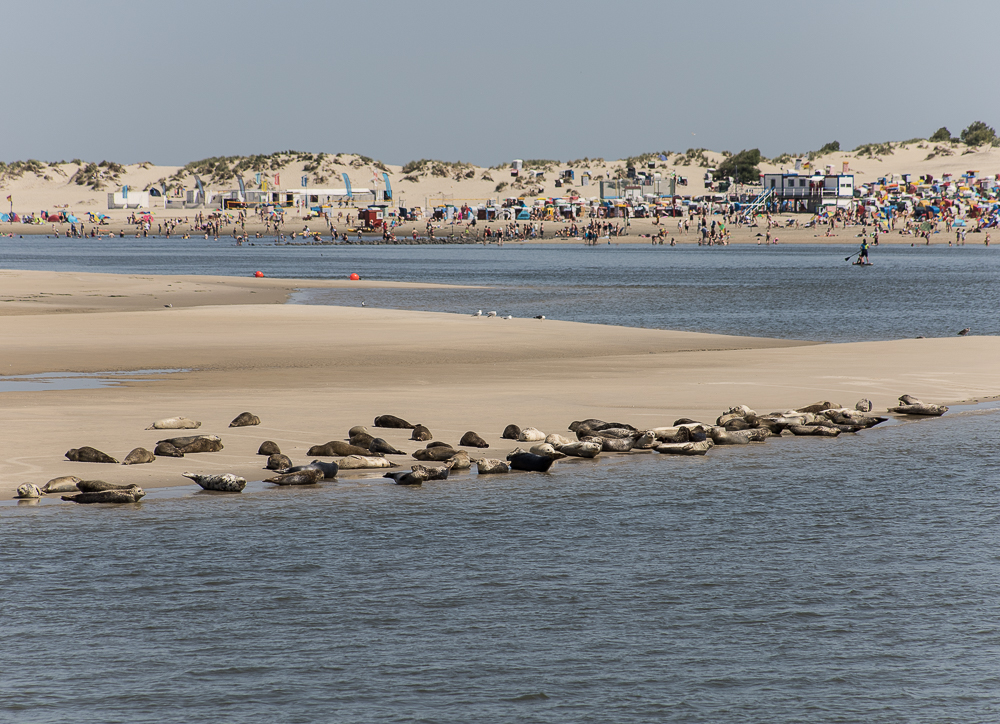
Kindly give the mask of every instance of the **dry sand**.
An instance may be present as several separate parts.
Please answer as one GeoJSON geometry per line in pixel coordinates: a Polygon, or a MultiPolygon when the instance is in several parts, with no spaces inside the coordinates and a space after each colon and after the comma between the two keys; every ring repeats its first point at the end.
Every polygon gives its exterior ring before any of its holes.
{"type": "MultiPolygon", "coordinates": [[[[297,189],[300,176],[307,175],[312,188],[342,188],[341,173],[348,173],[355,188],[372,185],[373,178],[380,180],[383,168],[388,172],[398,206],[420,206],[426,210],[441,203],[473,204],[525,195],[530,203],[538,194],[545,197],[578,195],[585,198],[599,197],[600,184],[580,185],[583,172],[590,172],[594,178],[611,178],[623,173],[627,161],[595,159],[537,165],[546,171],[541,179],[516,187],[506,164],[499,168],[429,162],[421,172],[406,174],[400,165],[382,164],[351,154],[326,154],[318,162],[314,154],[276,157],[266,176],[280,175],[288,188],[297,189]],[[576,171],[576,186],[556,188],[555,183],[561,171],[571,168],[576,171]],[[508,184],[498,192],[497,184],[508,184]]],[[[88,212],[108,214],[114,221],[108,229],[120,230],[131,210],[107,210],[107,194],[126,184],[135,191],[155,186],[162,179],[194,190],[194,175],[180,167],[143,163],[126,165],[121,173],[105,179],[100,189],[77,184],[74,179],[82,163],[49,163],[16,176],[0,173],[0,211],[10,208],[2,201],[10,193],[15,211],[22,214],[44,210],[52,212],[65,208],[83,219],[88,212]]],[[[858,186],[892,174],[911,173],[914,179],[928,173],[940,179],[944,173],[962,174],[975,169],[982,178],[1000,172],[1000,148],[972,148],[959,144],[936,144],[925,140],[890,144],[875,155],[851,152],[829,153],[814,159],[811,168],[823,171],[828,164],[838,174],[846,163],[858,186]]],[[[677,194],[696,196],[705,193],[704,174],[707,167],[719,164],[725,156],[712,150],[692,157],[682,152],[670,155],[665,163],[654,156],[655,170],[666,180],[673,172],[688,178],[689,185],[677,187],[677,194]]],[[[855,234],[839,232],[837,238],[824,238],[809,230],[777,233],[783,243],[853,243],[855,234]]],[[[154,226],[165,219],[193,218],[198,210],[163,210],[162,200],[154,199],[154,226]]],[[[52,233],[52,225],[0,224],[0,234],[52,233]]],[[[236,189],[236,179],[204,179],[209,192],[236,189]]],[[[286,223],[285,232],[299,231],[306,222],[293,211],[286,223]]],[[[761,172],[775,172],[794,166],[794,160],[781,163],[763,162],[761,172]]],[[[632,228],[632,242],[637,234],[649,233],[652,224],[639,220],[632,228]]],[[[754,234],[735,232],[733,243],[756,241],[754,234]]],[[[892,234],[882,240],[910,243],[913,239],[892,234]]],[[[692,233],[677,242],[695,242],[692,233]]],[[[248,184],[255,177],[253,172],[243,174],[248,184]]],[[[425,222],[416,224],[417,232],[423,235],[425,222]]],[[[415,227],[406,224],[402,231],[407,234],[415,227]]],[[[545,225],[551,236],[557,225],[545,225]]],[[[356,215],[356,209],[344,209],[343,213],[356,215]]],[[[336,222],[339,231],[344,231],[344,223],[336,222]]],[[[247,226],[252,234],[258,227],[247,226]]],[[[451,227],[440,227],[447,234],[451,227]]]]}
{"type": "Polygon", "coordinates": [[[463,433],[473,429],[490,442],[489,457],[502,457],[516,444],[498,437],[508,422],[565,434],[571,420],[594,417],[624,421],[642,428],[670,424],[681,415],[710,421],[736,403],[767,412],[827,400],[849,405],[866,396],[882,411],[905,392],[939,404],[971,401],[1000,394],[1000,337],[980,337],[827,344],[581,324],[551,320],[480,318],[438,313],[279,304],[296,286],[334,286],[342,283],[196,277],[127,276],[6,271],[2,277],[5,294],[17,300],[0,305],[4,374],[164,369],[185,370],[104,389],[1,393],[4,451],[0,464],[0,498],[9,498],[18,484],[68,475],[150,487],[187,484],[180,472],[233,472],[249,479],[262,479],[265,458],[255,454],[263,439],[273,440],[297,463],[308,462],[307,447],[346,437],[349,427],[362,423],[408,453],[420,446],[405,432],[370,428],[375,415],[390,413],[429,426],[436,439],[456,444],[463,433]],[[63,457],[68,449],[89,444],[122,460],[133,447],[153,448],[159,439],[198,433],[221,435],[225,450],[134,466],[73,463],[63,457]],[[155,419],[180,415],[203,421],[199,431],[145,431],[155,419]],[[261,426],[229,429],[227,424],[243,410],[260,416],[261,426]]]}

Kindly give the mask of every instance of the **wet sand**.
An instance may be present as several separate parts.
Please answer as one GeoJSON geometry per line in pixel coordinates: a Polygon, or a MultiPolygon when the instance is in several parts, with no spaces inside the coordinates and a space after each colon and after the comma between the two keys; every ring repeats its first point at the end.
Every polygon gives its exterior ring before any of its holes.
{"type": "MultiPolygon", "coordinates": [[[[976,400],[1000,394],[1000,337],[975,337],[830,344],[593,325],[549,320],[482,318],[440,313],[282,304],[294,288],[344,286],[358,282],[4,271],[0,326],[5,341],[1,372],[6,375],[59,372],[183,370],[109,388],[0,393],[5,444],[0,466],[0,497],[9,498],[21,482],[40,484],[61,474],[152,487],[187,484],[180,472],[232,472],[259,481],[266,458],[255,454],[262,440],[274,440],[296,464],[306,462],[309,446],[346,438],[349,427],[361,424],[407,453],[424,446],[409,440],[409,431],[372,429],[373,417],[390,413],[430,427],[435,439],[456,444],[466,430],[475,430],[489,442],[488,457],[503,457],[518,444],[499,437],[509,422],[564,434],[570,421],[594,416],[644,427],[668,425],[682,415],[711,422],[730,405],[746,404],[759,411],[772,411],[827,400],[850,406],[865,396],[882,412],[905,392],[939,404],[976,400]],[[74,463],[63,456],[68,449],[89,444],[122,460],[135,446],[152,450],[158,440],[189,434],[219,434],[225,450],[134,466],[74,463]],[[145,430],[155,419],[180,415],[203,421],[198,431],[145,430]],[[245,410],[260,416],[261,426],[229,429],[229,421],[245,410]]],[[[370,286],[420,286],[365,281],[370,286]]],[[[409,456],[396,460],[405,468],[414,461],[409,456]]]]}

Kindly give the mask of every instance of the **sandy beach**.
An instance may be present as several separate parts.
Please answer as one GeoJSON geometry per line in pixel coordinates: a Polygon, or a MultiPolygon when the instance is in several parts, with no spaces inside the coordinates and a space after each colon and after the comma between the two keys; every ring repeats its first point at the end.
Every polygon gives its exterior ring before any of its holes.
{"type": "MultiPolygon", "coordinates": [[[[309,446],[346,438],[351,425],[371,425],[375,415],[392,414],[429,427],[436,439],[456,444],[466,430],[475,430],[490,443],[489,456],[502,458],[517,444],[499,437],[509,422],[564,434],[570,421],[590,417],[621,420],[641,428],[668,425],[682,415],[711,422],[728,407],[742,403],[766,412],[827,400],[850,406],[865,396],[882,412],[903,392],[946,405],[1000,395],[1000,370],[993,361],[1000,350],[1000,338],[978,337],[830,344],[593,325],[551,320],[480,318],[452,314],[283,304],[293,289],[351,283],[290,280],[4,271],[0,323],[5,341],[3,374],[171,370],[109,388],[2,393],[6,453],[0,463],[0,496],[9,497],[21,482],[43,483],[61,474],[152,487],[186,484],[180,472],[232,472],[250,479],[264,478],[264,458],[255,454],[262,440],[274,440],[295,463],[304,463],[309,446]],[[153,448],[157,441],[189,432],[145,430],[156,419],[181,415],[204,422],[197,433],[221,435],[225,450],[134,466],[69,462],[64,452],[88,444],[122,460],[134,447],[153,448]],[[245,410],[260,416],[261,426],[229,429],[229,421],[245,410]]],[[[383,437],[408,454],[422,445],[408,440],[410,431],[382,430],[383,437]]]]}

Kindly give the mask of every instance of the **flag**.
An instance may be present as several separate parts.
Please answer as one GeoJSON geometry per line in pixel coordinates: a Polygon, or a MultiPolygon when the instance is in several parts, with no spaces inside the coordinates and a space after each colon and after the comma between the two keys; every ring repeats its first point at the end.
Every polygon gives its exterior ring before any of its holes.
{"type": "Polygon", "coordinates": [[[12,201],[12,196],[10,195],[7,196],[7,201],[10,202],[12,201]]]}
{"type": "Polygon", "coordinates": [[[275,186],[280,186],[280,173],[276,173],[274,176],[274,180],[275,186]]]}

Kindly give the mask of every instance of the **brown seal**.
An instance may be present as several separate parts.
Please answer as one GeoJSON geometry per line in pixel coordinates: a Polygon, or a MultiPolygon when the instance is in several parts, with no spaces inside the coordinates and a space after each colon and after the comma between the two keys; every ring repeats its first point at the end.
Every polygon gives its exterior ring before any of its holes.
{"type": "Polygon", "coordinates": [[[132,450],[126,457],[122,464],[127,465],[151,463],[155,461],[155,457],[153,453],[141,447],[139,447],[132,450]]]}
{"type": "Polygon", "coordinates": [[[68,450],[64,456],[71,461],[80,462],[103,463],[119,464],[118,460],[101,451],[89,446],[68,450]]]}
{"type": "Polygon", "coordinates": [[[483,438],[473,431],[467,431],[460,440],[459,444],[460,446],[480,448],[488,448],[489,445],[483,438]]]}
{"type": "Polygon", "coordinates": [[[260,418],[249,412],[243,412],[236,417],[230,424],[229,427],[234,427],[255,426],[261,424],[260,418]]]}

